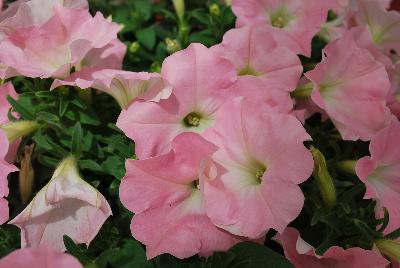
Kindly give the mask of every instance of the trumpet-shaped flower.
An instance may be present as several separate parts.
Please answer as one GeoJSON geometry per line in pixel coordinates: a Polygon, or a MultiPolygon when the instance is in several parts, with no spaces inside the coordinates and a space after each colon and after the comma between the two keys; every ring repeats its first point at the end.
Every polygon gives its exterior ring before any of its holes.
{"type": "Polygon", "coordinates": [[[389,213],[389,223],[386,230],[388,232],[395,230],[400,226],[400,209],[398,205],[400,201],[400,153],[398,149],[400,145],[400,122],[393,115],[390,124],[376,135],[371,141],[369,149],[371,156],[367,156],[360,159],[356,165],[356,172],[358,176],[365,184],[367,189],[364,198],[377,200],[379,205],[385,207],[389,213]]]}
{"type": "Polygon", "coordinates": [[[169,151],[171,141],[179,134],[183,132],[191,132],[202,133],[213,125],[219,108],[226,100],[230,93],[228,89],[237,79],[235,67],[228,61],[218,56],[216,52],[200,44],[192,44],[186,49],[175,53],[164,61],[162,68],[162,77],[173,87],[173,92],[170,98],[159,102],[137,101],[133,103],[126,109],[122,111],[117,123],[118,127],[122,129],[127,136],[136,142],[136,155],[141,159],[163,154],[169,151]]]}
{"type": "Polygon", "coordinates": [[[185,258],[197,254],[205,256],[211,255],[215,251],[222,251],[228,249],[240,240],[215,226],[205,214],[203,203],[202,184],[202,173],[206,162],[217,149],[214,145],[208,142],[196,133],[184,133],[179,135],[172,141],[171,150],[167,153],[153,158],[142,160],[128,160],[126,164],[127,172],[120,186],[120,197],[123,204],[130,210],[135,213],[131,225],[131,230],[134,237],[146,245],[148,259],[164,253],[169,253],[179,258],[185,258]]]}
{"type": "Polygon", "coordinates": [[[390,88],[389,78],[384,65],[377,61],[368,50],[358,47],[351,35],[347,35],[331,43],[323,50],[325,55],[321,63],[316,66],[314,70],[308,72],[304,75],[313,82],[313,90],[311,96],[313,101],[322,109],[326,112],[339,131],[343,139],[348,140],[355,140],[360,139],[365,141],[370,139],[387,124],[390,118],[390,112],[386,105],[386,98],[390,88]]]}
{"type": "Polygon", "coordinates": [[[69,268],[83,268],[79,261],[74,257],[68,254],[62,253],[54,250],[48,245],[43,245],[36,248],[29,248],[19,249],[12,252],[0,260],[0,268],[33,268],[46,267],[69,268]]]}
{"type": "Polygon", "coordinates": [[[216,122],[214,127],[207,133],[206,138],[220,148],[213,156],[219,176],[215,178],[207,175],[204,181],[204,197],[207,215],[217,226],[237,235],[256,239],[264,234],[272,227],[282,233],[287,225],[298,216],[303,206],[304,196],[298,185],[310,177],[313,169],[313,160],[311,154],[302,143],[310,138],[301,124],[295,117],[287,114],[277,113],[269,108],[239,97],[225,104],[220,110],[221,116],[216,122]]]}
{"type": "Polygon", "coordinates": [[[400,14],[396,11],[387,11],[382,5],[379,1],[371,0],[358,0],[358,10],[355,16],[355,20],[358,25],[366,25],[370,31],[374,44],[384,50],[394,49],[399,55],[400,51],[400,14]]]}
{"type": "Polygon", "coordinates": [[[282,39],[284,46],[288,46],[296,52],[310,57],[311,51],[311,41],[315,34],[320,31],[320,27],[327,19],[328,10],[337,4],[333,1],[327,0],[323,1],[315,0],[284,0],[280,1],[276,0],[233,0],[232,5],[233,11],[237,17],[237,25],[241,26],[245,24],[251,24],[255,22],[261,22],[268,24],[286,34],[286,38],[282,39]]]}
{"type": "Polygon", "coordinates": [[[296,54],[278,43],[274,38],[274,34],[272,29],[261,24],[247,25],[241,28],[233,29],[227,32],[224,36],[222,43],[213,49],[217,49],[222,56],[230,61],[235,65],[239,78],[246,77],[251,77],[263,81],[266,87],[291,91],[295,89],[300,77],[302,73],[302,67],[299,59],[296,54]]]}
{"type": "Polygon", "coordinates": [[[122,108],[126,108],[133,100],[137,98],[149,101],[158,101],[162,99],[167,99],[171,95],[172,89],[164,79],[162,79],[161,75],[156,73],[149,73],[143,72],[137,73],[118,70],[108,70],[106,69],[100,70],[87,69],[80,72],[76,72],[66,79],[64,80],[55,80],[51,88],[55,88],[62,85],[78,86],[83,89],[91,87],[106,93],[114,97],[122,108]]]}
{"type": "Polygon", "coordinates": [[[76,161],[73,157],[68,157],[62,161],[55,171],[52,178],[36,195],[28,206],[17,216],[10,223],[21,228],[21,247],[33,247],[41,245],[45,243],[51,244],[54,248],[61,251],[65,250],[63,239],[63,235],[67,235],[73,239],[76,243],[85,243],[88,245],[96,235],[105,221],[111,214],[111,209],[105,198],[93,187],[87,183],[79,176],[76,161]]]}
{"type": "Polygon", "coordinates": [[[116,24],[110,23],[99,12],[93,18],[87,10],[61,7],[57,5],[54,9],[54,15],[43,25],[35,27],[20,28],[9,35],[0,44],[0,62],[21,75],[32,77],[64,77],[68,76],[72,67],[80,68],[85,56],[93,49],[98,49],[103,48],[117,38],[117,33],[120,27],[116,24]]]}
{"type": "Polygon", "coordinates": [[[339,268],[357,268],[361,267],[368,268],[385,268],[389,263],[379,252],[371,250],[366,250],[358,247],[346,249],[336,246],[329,248],[322,256],[316,255],[314,248],[302,239],[296,229],[292,228],[287,228],[282,234],[278,235],[277,240],[279,240],[283,246],[286,258],[288,258],[296,268],[322,268],[326,267],[339,268]]]}

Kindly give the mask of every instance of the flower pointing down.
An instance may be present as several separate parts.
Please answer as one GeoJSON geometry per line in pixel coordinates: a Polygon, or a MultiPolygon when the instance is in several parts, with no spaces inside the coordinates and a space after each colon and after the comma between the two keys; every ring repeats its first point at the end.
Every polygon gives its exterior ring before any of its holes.
{"type": "Polygon", "coordinates": [[[29,247],[36,246],[46,243],[51,243],[56,250],[64,251],[63,235],[67,235],[73,239],[76,243],[84,243],[88,245],[96,235],[107,218],[112,214],[111,209],[105,198],[93,187],[82,179],[79,175],[75,157],[68,157],[62,161],[54,173],[52,178],[37,194],[26,208],[10,222],[21,229],[21,247],[29,247]]]}

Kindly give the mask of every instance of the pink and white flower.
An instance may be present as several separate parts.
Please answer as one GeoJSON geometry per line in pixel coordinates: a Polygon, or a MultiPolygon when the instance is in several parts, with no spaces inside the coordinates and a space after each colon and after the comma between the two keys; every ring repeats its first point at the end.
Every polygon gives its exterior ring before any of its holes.
{"type": "Polygon", "coordinates": [[[25,248],[16,250],[1,259],[0,260],[0,268],[33,268],[46,267],[69,268],[83,268],[79,261],[74,257],[68,254],[63,253],[56,251],[48,245],[43,245],[36,248],[25,248]]]}
{"type": "Polygon", "coordinates": [[[319,32],[321,26],[327,19],[328,10],[336,6],[336,2],[328,0],[323,1],[315,0],[285,0],[281,1],[275,0],[233,0],[232,5],[233,11],[237,17],[237,26],[242,26],[246,24],[252,24],[256,22],[261,22],[269,25],[286,34],[286,38],[282,39],[281,41],[285,40],[284,46],[288,46],[295,52],[309,57],[311,53],[311,41],[315,34],[319,32]]]}
{"type": "MultiPolygon", "coordinates": [[[[400,227],[400,209],[398,205],[400,201],[400,153],[398,149],[400,145],[400,122],[393,116],[389,125],[372,138],[369,148],[371,156],[367,156],[360,159],[356,165],[356,172],[361,181],[365,183],[366,187],[366,192],[364,198],[369,199],[375,199],[378,203],[378,207],[385,207],[389,213],[389,224],[384,232],[390,232],[400,227]]],[[[377,214],[382,214],[378,210],[377,214]]]]}
{"type": "Polygon", "coordinates": [[[204,182],[204,197],[207,214],[215,225],[236,235],[248,237],[254,239],[259,238],[272,227],[282,233],[286,226],[299,215],[303,206],[304,196],[298,185],[308,179],[313,169],[313,160],[311,154],[302,143],[311,138],[300,123],[294,116],[275,112],[268,107],[261,106],[242,98],[236,98],[221,107],[220,116],[213,127],[205,137],[219,147],[218,151],[211,157],[216,163],[216,171],[211,168],[209,173],[204,174],[207,178],[204,182]],[[218,176],[212,176],[217,172],[218,176]]]}
{"type": "Polygon", "coordinates": [[[142,100],[159,102],[162,99],[168,99],[172,92],[171,86],[157,73],[149,73],[143,72],[137,73],[119,70],[99,69],[87,69],[73,74],[65,80],[55,80],[52,86],[52,89],[63,85],[76,86],[80,87],[81,89],[92,88],[102,91],[114,97],[121,107],[123,109],[127,108],[130,103],[137,98],[142,100]]]}
{"type": "Polygon", "coordinates": [[[88,245],[94,238],[107,218],[111,215],[111,209],[105,198],[93,187],[81,178],[78,171],[76,161],[73,157],[68,157],[62,161],[54,173],[52,178],[36,195],[28,206],[17,216],[9,223],[18,226],[21,230],[21,247],[36,247],[43,244],[50,244],[57,250],[62,251],[66,249],[63,242],[63,235],[67,235],[77,243],[85,243],[88,245]]]}
{"type": "Polygon", "coordinates": [[[164,253],[169,253],[179,258],[186,258],[198,253],[203,256],[209,256],[215,251],[223,251],[228,249],[240,240],[236,237],[214,226],[205,213],[203,202],[202,183],[202,173],[206,163],[217,149],[214,145],[208,142],[195,133],[184,133],[179,135],[172,141],[171,150],[167,153],[153,158],[142,160],[127,160],[126,165],[127,172],[120,186],[120,197],[123,204],[130,210],[135,213],[131,225],[131,230],[134,237],[146,245],[148,259],[164,253]]]}
{"type": "Polygon", "coordinates": [[[278,235],[277,239],[283,246],[286,258],[288,258],[296,268],[322,268],[326,267],[339,268],[356,268],[360,267],[371,268],[385,268],[389,263],[379,252],[372,250],[366,250],[358,247],[346,249],[336,246],[330,248],[321,256],[317,255],[313,247],[303,240],[296,229],[292,228],[287,228],[283,233],[278,235]]]}
{"type": "Polygon", "coordinates": [[[173,92],[170,98],[159,102],[137,101],[131,104],[127,109],[123,110],[117,121],[117,126],[130,138],[136,142],[136,155],[141,159],[167,153],[170,149],[171,142],[179,133],[190,132],[202,133],[213,125],[219,108],[229,97],[231,92],[228,88],[233,85],[237,78],[235,67],[228,61],[220,56],[214,51],[200,44],[192,44],[186,49],[175,53],[164,61],[161,72],[162,76],[173,88],[173,92]]]}
{"type": "Polygon", "coordinates": [[[322,62],[317,65],[314,70],[308,72],[304,75],[313,82],[313,90],[311,96],[312,100],[321,108],[326,112],[339,131],[343,139],[348,140],[355,140],[360,139],[365,141],[370,139],[387,124],[390,118],[390,112],[386,105],[386,98],[390,89],[390,82],[384,65],[376,60],[368,50],[358,47],[353,39],[350,35],[346,36],[331,43],[323,50],[324,54],[322,62]]]}
{"type": "MultiPolygon", "coordinates": [[[[265,86],[269,89],[279,89],[287,91],[292,91],[295,89],[303,70],[301,63],[297,55],[277,42],[274,38],[274,34],[272,29],[261,24],[254,25],[246,25],[240,28],[230,30],[224,35],[222,43],[214,47],[219,52],[221,56],[227,59],[235,65],[240,80],[242,77],[252,78],[263,81],[265,86]]],[[[251,80],[246,82],[251,83],[251,80]]]]}
{"type": "Polygon", "coordinates": [[[0,62],[5,66],[13,70],[14,73],[30,77],[65,77],[69,75],[72,67],[81,68],[85,59],[93,49],[101,49],[108,45],[116,39],[120,26],[109,22],[98,12],[93,18],[88,11],[83,9],[66,8],[57,5],[54,9],[54,15],[43,25],[35,27],[20,28],[8,35],[0,44],[0,62]]]}

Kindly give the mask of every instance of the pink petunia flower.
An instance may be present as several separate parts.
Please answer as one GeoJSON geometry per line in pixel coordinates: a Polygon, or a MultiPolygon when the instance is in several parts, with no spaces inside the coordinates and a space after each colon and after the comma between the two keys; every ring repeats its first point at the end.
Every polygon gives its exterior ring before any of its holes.
{"type": "Polygon", "coordinates": [[[217,177],[209,176],[204,182],[204,197],[207,214],[215,225],[237,235],[255,239],[266,233],[271,227],[281,232],[299,215],[303,206],[304,196],[298,185],[310,177],[313,169],[313,160],[311,154],[302,143],[310,138],[301,124],[295,117],[287,114],[277,113],[266,106],[255,105],[255,103],[242,98],[236,98],[222,106],[219,117],[214,126],[205,137],[219,147],[218,151],[211,157],[216,163],[217,177]]]}
{"type": "Polygon", "coordinates": [[[53,89],[62,85],[77,86],[83,89],[92,88],[99,90],[113,96],[123,109],[128,107],[131,102],[137,98],[149,101],[154,101],[158,102],[162,99],[168,99],[172,92],[171,86],[157,73],[149,73],[143,72],[137,73],[119,70],[100,69],[100,70],[88,68],[84,70],[73,74],[65,80],[55,80],[51,88],[53,89]]]}
{"type": "Polygon", "coordinates": [[[364,157],[357,161],[356,168],[356,172],[361,181],[365,183],[367,189],[364,198],[377,200],[379,206],[385,207],[389,213],[389,223],[385,232],[390,232],[400,227],[400,209],[398,205],[400,201],[400,153],[398,149],[400,145],[400,122],[393,115],[390,124],[385,128],[379,132],[376,136],[372,138],[369,148],[371,156],[364,157]]]}
{"type": "Polygon", "coordinates": [[[387,124],[390,118],[390,112],[386,105],[386,98],[390,88],[390,82],[384,65],[376,60],[367,49],[358,47],[351,35],[347,35],[342,38],[331,43],[323,50],[324,54],[322,62],[317,65],[314,70],[308,72],[304,75],[312,81],[314,87],[311,96],[313,101],[326,112],[339,131],[343,139],[348,140],[355,140],[360,139],[365,141],[370,139],[387,124]]]}
{"type": "Polygon", "coordinates": [[[286,258],[288,258],[296,268],[323,268],[327,267],[338,268],[357,268],[361,267],[366,268],[385,268],[389,263],[380,253],[373,250],[367,250],[357,247],[346,249],[336,246],[329,248],[322,256],[316,255],[314,248],[302,239],[296,229],[292,228],[287,228],[283,233],[278,235],[277,239],[282,245],[284,249],[286,258]]]}
{"type": "Polygon", "coordinates": [[[240,240],[236,237],[214,226],[210,220],[205,214],[203,203],[202,184],[202,174],[206,162],[217,149],[214,145],[208,142],[195,133],[184,133],[177,136],[172,142],[171,151],[158,157],[142,160],[127,160],[126,165],[127,172],[120,186],[120,198],[123,204],[130,210],[135,213],[131,225],[131,230],[134,237],[146,245],[148,259],[164,253],[169,253],[179,258],[186,258],[198,253],[202,256],[209,256],[215,251],[225,251],[240,240]]]}
{"type": "Polygon", "coordinates": [[[109,23],[99,12],[93,18],[88,11],[83,9],[66,8],[57,5],[54,9],[54,15],[43,25],[36,27],[19,28],[4,39],[0,44],[0,62],[18,74],[30,77],[65,77],[69,75],[72,67],[81,69],[86,56],[94,49],[101,49],[113,42],[117,37],[117,33],[120,28],[117,24],[109,23]]]}
{"type": "Polygon", "coordinates": [[[135,101],[127,109],[123,110],[117,121],[117,126],[130,138],[136,142],[136,155],[141,159],[167,153],[170,149],[170,143],[179,133],[188,132],[202,133],[213,125],[219,108],[228,98],[231,92],[228,88],[233,85],[237,78],[235,67],[228,61],[218,56],[216,52],[200,44],[191,44],[187,49],[177,52],[165,60],[162,67],[162,77],[173,87],[173,93],[169,99],[158,102],[135,101]]]}
{"type": "MultiPolygon", "coordinates": [[[[222,43],[214,47],[222,57],[226,58],[234,64],[239,76],[239,80],[243,77],[252,78],[263,81],[266,87],[273,89],[279,89],[287,91],[292,91],[295,89],[303,69],[300,61],[296,54],[281,45],[273,38],[274,34],[272,29],[261,24],[247,25],[241,28],[233,29],[224,34],[222,43]]],[[[250,79],[247,83],[251,83],[250,79]]]]}
{"type": "Polygon", "coordinates": [[[73,157],[68,157],[62,161],[54,173],[52,178],[36,195],[28,206],[17,216],[9,223],[18,226],[21,230],[21,247],[33,247],[41,245],[45,243],[49,243],[57,250],[63,251],[65,248],[63,241],[63,235],[67,235],[73,239],[76,243],[85,243],[88,245],[94,238],[107,218],[111,215],[111,209],[105,198],[93,187],[81,178],[78,171],[76,161],[73,157]]]}
{"type": "Polygon", "coordinates": [[[336,2],[328,0],[323,1],[315,0],[233,0],[232,5],[233,11],[237,17],[237,26],[258,22],[262,22],[271,26],[286,34],[286,38],[282,39],[284,46],[289,46],[294,52],[302,54],[309,57],[311,53],[311,41],[315,34],[319,32],[321,26],[327,19],[328,10],[336,6],[336,2]]]}
{"type": "Polygon", "coordinates": [[[7,8],[0,15],[0,35],[6,35],[11,33],[19,28],[29,27],[36,26],[40,26],[47,22],[54,14],[54,8],[58,6],[62,6],[70,8],[77,8],[84,9],[88,10],[88,4],[87,0],[54,0],[50,1],[44,0],[20,0],[9,4],[7,8]]]}
{"type": "Polygon", "coordinates": [[[374,44],[383,50],[387,50],[394,49],[399,55],[400,51],[400,16],[399,12],[395,11],[387,11],[382,5],[379,1],[373,0],[357,0],[358,6],[358,10],[354,18],[358,26],[359,25],[366,25],[370,31],[374,44]]]}
{"type": "Polygon", "coordinates": [[[69,268],[83,268],[79,261],[74,257],[68,254],[63,253],[56,251],[48,245],[43,245],[36,248],[29,248],[19,249],[12,252],[6,256],[0,259],[0,268],[37,268],[46,267],[69,268]]]}

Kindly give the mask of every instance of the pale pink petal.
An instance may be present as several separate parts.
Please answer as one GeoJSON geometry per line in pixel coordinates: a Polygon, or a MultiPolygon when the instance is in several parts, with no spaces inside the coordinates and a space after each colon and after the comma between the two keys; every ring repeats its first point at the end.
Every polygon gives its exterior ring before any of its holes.
{"type": "Polygon", "coordinates": [[[63,253],[56,251],[49,244],[34,248],[29,248],[19,249],[12,252],[6,256],[0,259],[0,268],[33,268],[46,267],[69,268],[83,268],[79,261],[74,257],[68,254],[63,253]]]}
{"type": "Polygon", "coordinates": [[[60,165],[55,172],[50,182],[40,190],[28,206],[17,216],[10,223],[21,228],[21,247],[31,247],[38,246],[44,243],[50,243],[56,249],[61,251],[65,250],[63,239],[63,235],[67,235],[73,239],[76,243],[85,243],[88,245],[94,238],[107,218],[111,215],[111,210],[105,198],[94,188],[80,178],[74,160],[67,158],[60,165]]]}
{"type": "Polygon", "coordinates": [[[369,140],[380,130],[387,124],[390,117],[390,112],[386,105],[386,97],[390,88],[390,84],[387,73],[384,66],[379,62],[366,50],[358,47],[351,36],[347,36],[342,39],[330,43],[324,50],[325,56],[321,63],[317,65],[315,69],[304,74],[313,82],[314,88],[311,96],[313,101],[321,108],[324,109],[341,134],[343,139],[348,140],[369,140]]]}
{"type": "Polygon", "coordinates": [[[257,22],[261,22],[269,24],[285,33],[289,42],[296,43],[297,47],[294,52],[302,54],[309,57],[311,53],[311,41],[315,34],[319,32],[322,24],[326,22],[328,10],[336,6],[335,1],[301,0],[285,0],[281,1],[275,0],[233,0],[232,5],[233,11],[238,18],[237,25],[240,26],[257,22]]]}
{"type": "Polygon", "coordinates": [[[235,66],[239,75],[245,77],[249,76],[256,77],[264,82],[265,85],[271,88],[281,89],[287,91],[292,91],[295,89],[302,72],[302,67],[299,59],[296,54],[284,47],[275,40],[272,28],[266,27],[260,23],[255,25],[247,25],[241,28],[233,29],[227,32],[224,36],[222,43],[214,48],[225,58],[231,61],[235,66]]]}
{"type": "Polygon", "coordinates": [[[316,255],[312,247],[308,245],[307,249],[311,249],[304,252],[299,252],[299,242],[303,244],[306,243],[301,238],[298,231],[293,228],[288,228],[276,238],[279,240],[284,248],[285,255],[292,263],[297,268],[322,268],[326,267],[341,268],[357,268],[361,267],[370,268],[385,268],[389,263],[380,253],[373,250],[366,250],[358,247],[345,249],[335,246],[330,248],[321,256],[316,255]]]}
{"type": "Polygon", "coordinates": [[[293,220],[298,216],[302,208],[304,198],[300,189],[297,185],[305,180],[311,175],[313,168],[313,161],[310,153],[304,146],[302,142],[310,138],[298,120],[290,115],[278,113],[267,107],[256,105],[251,101],[240,98],[236,98],[225,104],[220,111],[220,116],[213,128],[207,131],[206,138],[214,143],[220,148],[212,157],[222,171],[218,178],[204,181],[204,190],[207,214],[216,225],[237,235],[256,238],[263,234],[271,227],[281,232],[293,220]],[[282,192],[286,193],[292,198],[288,199],[282,192]]]}
{"type": "Polygon", "coordinates": [[[228,88],[236,81],[237,75],[233,65],[218,55],[214,50],[208,49],[204,46],[199,44],[191,44],[188,48],[173,54],[164,61],[162,68],[162,77],[169,82],[173,89],[173,93],[169,99],[160,101],[159,103],[138,101],[131,104],[127,109],[123,110],[117,121],[117,126],[122,129],[127,136],[136,142],[136,155],[142,159],[163,154],[169,151],[171,142],[179,133],[186,132],[202,133],[212,126],[217,116],[219,107],[229,98],[231,92],[228,88]],[[188,118],[194,118],[193,124],[187,124],[188,118]]]}

